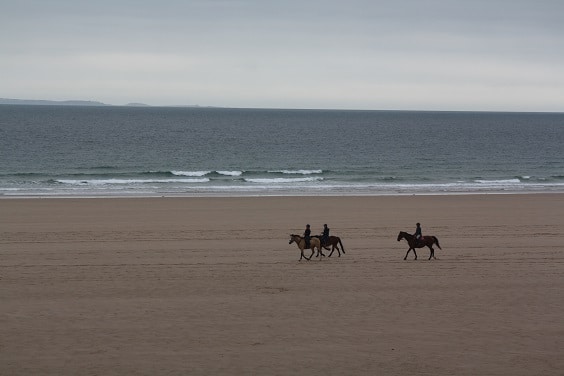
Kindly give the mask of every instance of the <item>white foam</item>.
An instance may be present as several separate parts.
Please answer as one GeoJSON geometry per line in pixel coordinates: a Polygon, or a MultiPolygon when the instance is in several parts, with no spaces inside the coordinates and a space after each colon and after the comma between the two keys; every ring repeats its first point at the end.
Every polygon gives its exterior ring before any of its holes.
{"type": "Polygon", "coordinates": [[[293,174],[300,174],[305,175],[316,174],[320,174],[324,171],[320,170],[306,170],[300,169],[302,170],[283,170],[267,171],[270,172],[274,173],[293,174]]]}
{"type": "Polygon", "coordinates": [[[241,171],[225,171],[221,170],[223,171],[216,171],[217,173],[221,175],[232,176],[241,176],[243,172],[241,171]]]}
{"type": "Polygon", "coordinates": [[[172,174],[178,176],[190,176],[197,177],[204,176],[212,172],[210,171],[180,171],[174,170],[176,171],[171,171],[172,174]]]}
{"type": "Polygon", "coordinates": [[[323,178],[320,178],[317,177],[313,178],[248,178],[244,179],[245,181],[253,183],[269,184],[288,183],[311,182],[313,182],[323,180],[323,178]]]}
{"type": "Polygon", "coordinates": [[[55,181],[63,184],[76,185],[116,185],[139,184],[162,183],[204,183],[209,182],[209,178],[204,178],[200,179],[90,179],[86,180],[64,179],[59,179],[55,181]]]}
{"type": "Polygon", "coordinates": [[[498,185],[502,184],[500,185],[513,184],[520,183],[522,182],[518,179],[512,179],[492,180],[485,180],[479,179],[481,180],[475,180],[476,183],[485,184],[498,185]]]}

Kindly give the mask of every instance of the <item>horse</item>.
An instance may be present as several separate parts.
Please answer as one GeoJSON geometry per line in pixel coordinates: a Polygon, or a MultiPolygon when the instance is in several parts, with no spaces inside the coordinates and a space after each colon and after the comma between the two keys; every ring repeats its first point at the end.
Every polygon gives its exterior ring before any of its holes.
{"type": "Polygon", "coordinates": [[[439,244],[438,239],[434,236],[424,236],[418,240],[415,236],[401,230],[397,238],[397,241],[404,239],[408,241],[409,248],[404,258],[406,261],[408,254],[412,249],[415,255],[415,260],[417,260],[417,254],[414,248],[419,248],[428,247],[430,250],[429,261],[431,258],[436,259],[433,246],[435,243],[439,249],[442,249],[439,244]]]}
{"type": "MultiPolygon", "coordinates": [[[[341,251],[340,253],[341,249],[343,253],[344,255],[345,253],[344,247],[341,241],[340,237],[336,236],[329,236],[328,240],[327,242],[322,244],[322,247],[326,249],[326,250],[330,250],[328,246],[331,246],[331,252],[328,256],[330,258],[334,251],[336,249],[338,252],[339,257],[341,257],[341,251]],[[339,247],[340,244],[341,248],[340,250],[339,247]]],[[[314,237],[321,239],[319,240],[322,240],[322,238],[320,235],[314,237]]]]}
{"type": "Polygon", "coordinates": [[[304,258],[309,261],[313,256],[316,247],[317,251],[316,257],[321,256],[325,257],[325,254],[323,254],[319,238],[315,237],[310,237],[310,244],[311,254],[309,258],[304,255],[304,251],[306,243],[304,238],[299,235],[291,234],[290,237],[289,244],[296,243],[301,252],[300,260],[304,258]]]}

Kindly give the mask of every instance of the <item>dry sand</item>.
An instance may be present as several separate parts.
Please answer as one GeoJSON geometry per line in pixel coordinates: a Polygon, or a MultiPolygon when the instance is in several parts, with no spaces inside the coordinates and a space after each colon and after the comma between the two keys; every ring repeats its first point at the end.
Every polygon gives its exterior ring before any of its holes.
{"type": "Polygon", "coordinates": [[[26,199],[0,199],[0,375],[477,375],[564,375],[564,194],[533,194],[525,195],[489,195],[374,197],[26,199]],[[344,241],[346,255],[300,262],[297,246],[288,244],[290,232],[301,233],[307,222],[316,234],[325,222],[344,241]],[[417,220],[422,223],[424,234],[438,236],[443,249],[436,251],[437,260],[428,261],[429,251],[420,249],[418,260],[403,260],[408,245],[396,240],[399,230],[414,231],[417,220]]]}

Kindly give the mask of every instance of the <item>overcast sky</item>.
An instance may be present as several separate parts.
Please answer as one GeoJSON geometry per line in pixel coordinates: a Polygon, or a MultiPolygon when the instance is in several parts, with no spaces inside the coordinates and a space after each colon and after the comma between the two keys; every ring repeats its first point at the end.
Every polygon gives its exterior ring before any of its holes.
{"type": "Polygon", "coordinates": [[[111,0],[0,0],[0,98],[65,100],[70,99],[97,100],[112,104],[140,102],[156,105],[201,105],[237,107],[288,108],[551,111],[564,111],[564,0],[393,0],[389,1],[335,0],[235,0],[131,1],[111,0]]]}

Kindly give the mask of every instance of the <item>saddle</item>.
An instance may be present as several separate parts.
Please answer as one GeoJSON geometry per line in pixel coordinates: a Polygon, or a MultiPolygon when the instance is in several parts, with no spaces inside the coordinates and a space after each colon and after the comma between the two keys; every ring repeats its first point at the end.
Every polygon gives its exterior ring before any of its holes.
{"type": "Polygon", "coordinates": [[[323,235],[314,235],[310,237],[314,238],[318,238],[320,241],[321,246],[325,246],[329,244],[328,240],[324,241],[323,237],[321,236],[323,235]]]}

